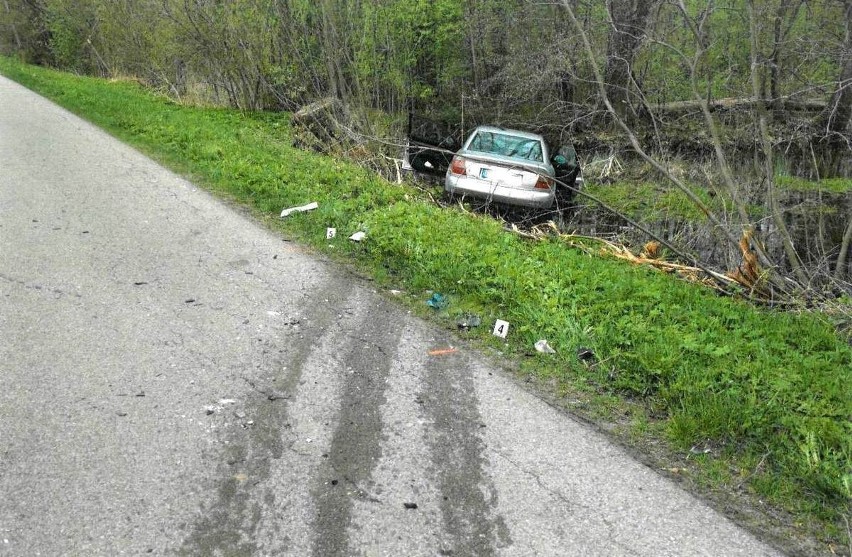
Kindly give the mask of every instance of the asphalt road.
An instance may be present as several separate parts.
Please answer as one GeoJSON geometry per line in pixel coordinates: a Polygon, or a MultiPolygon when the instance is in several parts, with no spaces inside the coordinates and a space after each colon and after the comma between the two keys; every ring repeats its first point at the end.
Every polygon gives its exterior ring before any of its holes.
{"type": "Polygon", "coordinates": [[[482,357],[467,350],[437,357],[427,351],[452,344],[452,337],[413,317],[348,273],[314,257],[85,122],[0,77],[0,555],[310,555],[423,556],[556,555],[771,555],[775,552],[596,433],[528,393],[482,357]]]}

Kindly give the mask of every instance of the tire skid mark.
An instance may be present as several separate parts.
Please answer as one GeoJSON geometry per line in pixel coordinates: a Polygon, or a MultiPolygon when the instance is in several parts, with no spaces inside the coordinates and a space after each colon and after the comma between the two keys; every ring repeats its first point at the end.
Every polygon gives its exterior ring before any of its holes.
{"type": "Polygon", "coordinates": [[[360,294],[349,291],[350,295],[324,300],[336,316],[318,337],[298,341],[310,345],[309,355],[298,363],[300,370],[286,401],[287,407],[287,420],[282,431],[284,452],[282,457],[274,462],[266,482],[267,499],[257,533],[259,553],[265,555],[306,555],[310,553],[314,537],[311,527],[317,509],[311,489],[317,477],[325,465],[340,401],[340,393],[346,366],[342,354],[346,354],[351,329],[353,325],[351,306],[358,303],[360,294]]]}
{"type": "MultiPolygon", "coordinates": [[[[401,327],[394,327],[390,318],[397,311],[385,301],[379,301],[376,308],[363,303],[357,304],[351,320],[352,332],[348,334],[341,361],[344,365],[336,428],[331,439],[326,461],[315,481],[313,492],[316,508],[313,529],[315,536],[311,554],[320,557],[352,555],[354,548],[349,547],[348,529],[352,521],[353,498],[380,503],[372,481],[373,471],[382,454],[381,446],[384,439],[381,409],[384,404],[390,369],[398,348],[401,331],[401,327]]],[[[368,295],[368,301],[379,299],[368,295]]]]}
{"type": "Polygon", "coordinates": [[[266,510],[275,506],[276,493],[265,485],[270,476],[272,461],[282,458],[290,444],[288,398],[292,398],[299,384],[305,363],[337,317],[334,308],[339,307],[352,288],[333,282],[293,301],[293,310],[301,313],[308,325],[299,339],[279,338],[282,330],[270,329],[259,339],[269,350],[252,353],[252,369],[233,371],[243,377],[251,388],[257,392],[255,382],[244,374],[269,374],[272,378],[270,389],[280,394],[282,400],[272,400],[258,392],[258,396],[248,398],[243,411],[254,422],[251,427],[230,432],[225,441],[224,448],[209,457],[218,463],[217,483],[209,489],[217,493],[205,507],[179,551],[181,555],[254,554],[259,550],[258,535],[266,510]],[[316,299],[326,300],[326,304],[314,303],[316,299]]]}
{"type": "Polygon", "coordinates": [[[428,345],[419,323],[410,320],[404,324],[399,341],[399,352],[391,368],[387,381],[386,401],[380,409],[385,439],[382,445],[382,453],[373,471],[372,480],[376,492],[381,499],[381,505],[362,500],[354,502],[349,533],[350,544],[361,554],[379,557],[405,555],[409,557],[432,556],[438,555],[442,539],[442,517],[440,507],[440,493],[429,475],[430,451],[426,441],[426,431],[430,426],[421,414],[424,367],[421,356],[424,346],[428,345]]]}
{"type": "Polygon", "coordinates": [[[436,481],[441,492],[441,509],[448,547],[439,548],[442,554],[487,556],[495,555],[499,549],[511,545],[512,541],[503,517],[498,514],[497,491],[493,483],[486,473],[485,443],[480,430],[484,427],[479,412],[474,380],[473,362],[462,353],[453,356],[427,359],[425,365],[424,389],[421,395],[424,416],[432,422],[434,432],[428,440],[436,481]]]}

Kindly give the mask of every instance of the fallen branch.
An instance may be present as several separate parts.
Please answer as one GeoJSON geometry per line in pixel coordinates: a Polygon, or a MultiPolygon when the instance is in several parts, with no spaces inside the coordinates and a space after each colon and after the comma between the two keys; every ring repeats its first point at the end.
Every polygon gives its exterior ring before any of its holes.
{"type": "Polygon", "coordinates": [[[628,247],[597,237],[561,233],[554,221],[548,221],[546,224],[534,227],[528,231],[519,229],[516,225],[506,226],[504,229],[527,239],[540,240],[556,237],[570,245],[591,254],[610,256],[627,261],[637,265],[646,265],[665,273],[674,273],[688,281],[706,286],[726,295],[739,294],[753,302],[777,304],[792,304],[771,299],[771,291],[765,287],[766,271],[760,268],[751,246],[752,238],[747,231],[739,243],[743,254],[743,262],[734,270],[728,273],[717,272],[711,269],[663,260],[659,258],[660,244],[656,242],[647,242],[639,255],[634,254],[628,247]],[[745,291],[732,291],[730,287],[742,287],[745,291]],[[587,245],[590,240],[597,244],[594,248],[587,245]]]}

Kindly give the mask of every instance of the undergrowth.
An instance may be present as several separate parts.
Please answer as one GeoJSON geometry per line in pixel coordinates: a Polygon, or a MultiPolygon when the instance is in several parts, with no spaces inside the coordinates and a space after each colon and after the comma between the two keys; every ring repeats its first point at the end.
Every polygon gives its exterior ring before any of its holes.
{"type": "Polygon", "coordinates": [[[852,191],[852,179],[848,178],[832,178],[815,181],[786,175],[782,175],[777,178],[778,185],[782,188],[793,191],[812,192],[821,192],[839,194],[844,194],[852,191]]]}
{"type": "Polygon", "coordinates": [[[427,289],[449,295],[453,310],[480,313],[484,323],[471,335],[527,362],[522,366],[552,386],[554,396],[583,390],[604,401],[591,412],[602,413],[613,400],[621,400],[635,413],[636,435],[662,435],[673,451],[688,455],[701,447],[697,479],[717,488],[732,481],[795,515],[801,524],[815,523],[824,530],[822,541],[845,544],[843,521],[852,500],[852,389],[852,348],[818,315],[765,311],[651,270],[576,251],[556,239],[533,241],[505,232],[495,220],[454,209],[437,207],[414,188],[391,184],[351,164],[291,148],[288,115],[180,106],[131,82],[111,82],[48,71],[0,58],[0,71],[84,117],[209,188],[252,207],[261,217],[323,252],[341,254],[360,265],[384,286],[402,289],[425,301],[427,289]],[[282,208],[317,201],[320,209],[279,221],[274,218],[282,208]],[[488,333],[495,317],[512,323],[506,345],[488,333]],[[556,355],[536,355],[531,346],[543,337],[558,351],[556,355]],[[345,238],[357,229],[367,232],[367,240],[356,245],[345,238]],[[327,226],[339,229],[339,239],[325,240],[327,226]],[[594,357],[577,359],[580,348],[594,357]]]}
{"type": "MultiPolygon", "coordinates": [[[[589,182],[584,190],[629,217],[646,221],[661,221],[672,220],[705,223],[707,219],[706,215],[681,191],[664,183],[625,181],[603,184],[589,182]]],[[[722,200],[711,198],[705,189],[693,188],[693,190],[706,206],[718,211],[722,204],[722,200]]]]}

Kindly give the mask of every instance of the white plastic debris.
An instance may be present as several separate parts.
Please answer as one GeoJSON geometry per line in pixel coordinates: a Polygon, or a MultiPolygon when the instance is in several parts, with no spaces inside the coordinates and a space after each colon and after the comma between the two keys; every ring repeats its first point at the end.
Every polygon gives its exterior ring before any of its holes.
{"type": "Polygon", "coordinates": [[[497,319],[494,326],[492,333],[495,336],[505,339],[508,333],[509,328],[510,324],[506,321],[497,319]]]}
{"type": "Polygon", "coordinates": [[[536,350],[541,353],[551,354],[555,354],[556,352],[549,344],[546,339],[540,339],[534,345],[536,350]]]}
{"type": "Polygon", "coordinates": [[[312,202],[302,206],[298,206],[284,209],[281,213],[281,218],[286,217],[293,213],[310,211],[318,208],[318,202],[312,202]]]}
{"type": "Polygon", "coordinates": [[[366,233],[362,231],[358,231],[349,237],[350,240],[354,241],[359,242],[363,241],[366,237],[366,233]]]}
{"type": "Polygon", "coordinates": [[[326,239],[328,240],[332,239],[336,237],[336,228],[330,227],[328,227],[326,231],[326,239]]]}

